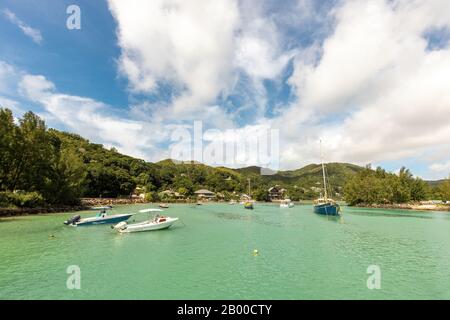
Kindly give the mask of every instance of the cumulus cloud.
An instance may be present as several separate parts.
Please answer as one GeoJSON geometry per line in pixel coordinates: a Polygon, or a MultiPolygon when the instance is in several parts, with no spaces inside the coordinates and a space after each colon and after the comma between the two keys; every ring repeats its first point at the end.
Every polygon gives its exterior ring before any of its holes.
{"type": "Polygon", "coordinates": [[[13,66],[9,64],[4,61],[0,60],[0,95],[10,95],[15,92],[16,86],[20,78],[20,73],[13,66]]]}
{"type": "MultiPolygon", "coordinates": [[[[202,1],[160,0],[145,3],[141,1],[124,2],[117,0],[109,0],[109,7],[117,23],[117,31],[118,43],[122,51],[119,61],[119,72],[128,79],[131,91],[137,93],[157,94],[168,84],[173,92],[166,113],[174,118],[189,117],[193,112],[202,113],[218,105],[216,100],[243,92],[251,96],[250,100],[244,102],[242,108],[253,108],[258,117],[263,117],[267,101],[267,93],[263,83],[263,79],[277,79],[297,50],[293,48],[285,50],[287,40],[281,27],[281,15],[268,15],[275,5],[267,6],[263,4],[256,6],[254,2],[233,0],[202,1]]],[[[231,117],[238,116],[239,110],[233,110],[231,117]]],[[[298,11],[307,16],[302,6],[298,11]]],[[[222,113],[230,111],[223,107],[222,113]]],[[[311,1],[301,0],[302,4],[311,1]]]]}
{"type": "Polygon", "coordinates": [[[34,41],[35,43],[40,44],[42,43],[43,39],[41,32],[37,29],[31,27],[16,16],[16,14],[11,11],[7,9],[3,9],[3,13],[8,20],[19,28],[20,28],[23,33],[34,41]]]}
{"type": "Polygon", "coordinates": [[[232,61],[233,48],[232,43],[238,16],[236,1],[221,0],[213,1],[183,1],[179,0],[169,1],[158,0],[145,2],[137,0],[127,2],[115,0],[109,0],[110,9],[118,24],[117,35],[122,52],[119,62],[120,71],[128,78],[131,90],[139,92],[149,93],[157,91],[160,84],[169,82],[173,86],[177,87],[181,94],[177,96],[173,103],[171,112],[181,116],[198,111],[213,102],[222,89],[228,86],[232,80],[229,67],[232,61]]]}
{"type": "MultiPolygon", "coordinates": [[[[60,93],[52,82],[44,77],[11,72],[10,66],[0,63],[0,80],[14,73],[20,84],[20,93],[43,106],[50,116],[90,139],[119,147],[120,151],[149,158],[157,153],[161,159],[169,154],[162,151],[174,128],[192,129],[194,120],[203,120],[204,129],[221,129],[217,134],[207,133],[215,141],[228,141],[250,135],[261,126],[280,129],[281,168],[297,168],[302,165],[319,161],[319,139],[323,139],[324,161],[343,161],[361,164],[417,159],[426,164],[431,175],[448,170],[448,151],[450,147],[450,92],[450,51],[448,32],[450,28],[450,3],[445,0],[422,1],[416,0],[349,0],[318,2],[310,0],[294,0],[281,3],[274,0],[267,0],[257,4],[250,0],[184,1],[178,0],[132,1],[108,0],[109,9],[117,23],[116,33],[121,53],[118,59],[118,70],[128,81],[132,104],[127,112],[115,113],[111,107],[89,98],[60,93]],[[286,79],[294,98],[284,105],[277,105],[277,117],[266,118],[268,99],[266,80],[279,83],[286,79]],[[250,120],[238,122],[240,113],[251,114],[250,120]],[[228,97],[236,97],[242,103],[229,106],[228,97]],[[289,61],[293,61],[292,75],[285,74],[289,61]]],[[[0,81],[0,94],[11,89],[0,81]]]]}
{"type": "Polygon", "coordinates": [[[443,163],[435,163],[431,165],[430,166],[430,170],[435,173],[440,174],[445,176],[450,175],[450,161],[443,163]]]}
{"type": "Polygon", "coordinates": [[[447,83],[450,83],[450,50],[445,47],[430,51],[423,33],[432,28],[450,25],[450,4],[446,1],[363,1],[355,0],[346,2],[335,10],[333,16],[336,22],[335,29],[317,52],[319,56],[312,62],[301,55],[296,57],[295,70],[289,82],[296,88],[297,102],[275,122],[287,129],[285,159],[291,164],[317,159],[318,141],[320,137],[326,141],[331,160],[356,162],[361,164],[386,160],[396,160],[426,152],[434,146],[450,144],[450,126],[446,120],[450,117],[450,96],[447,83]],[[296,135],[301,138],[293,140],[296,135]]]}
{"type": "Polygon", "coordinates": [[[41,75],[35,75],[25,74],[22,78],[19,84],[19,89],[25,97],[36,103],[42,105],[47,113],[48,118],[53,122],[64,126],[64,128],[88,138],[95,142],[101,142],[108,146],[113,146],[122,152],[131,155],[142,158],[151,159],[150,155],[159,139],[164,139],[164,131],[156,126],[149,127],[147,123],[128,119],[114,115],[111,107],[100,102],[89,98],[58,93],[53,83],[41,75]]]}

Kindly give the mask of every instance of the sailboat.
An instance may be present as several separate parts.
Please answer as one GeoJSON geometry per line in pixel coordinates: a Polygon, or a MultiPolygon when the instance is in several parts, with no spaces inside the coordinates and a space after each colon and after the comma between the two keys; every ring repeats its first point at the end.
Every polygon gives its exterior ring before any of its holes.
{"type": "MultiPolygon", "coordinates": [[[[253,205],[253,201],[250,199],[244,202],[244,208],[247,209],[254,209],[253,205]]],[[[249,177],[248,182],[248,192],[250,198],[251,196],[250,179],[249,177]]]]}
{"type": "Polygon", "coordinates": [[[327,179],[326,176],[325,164],[323,162],[322,155],[322,151],[321,154],[321,160],[323,180],[324,192],[324,196],[319,198],[314,201],[314,212],[318,214],[336,216],[340,214],[340,206],[333,199],[329,198],[328,197],[327,179]]]}

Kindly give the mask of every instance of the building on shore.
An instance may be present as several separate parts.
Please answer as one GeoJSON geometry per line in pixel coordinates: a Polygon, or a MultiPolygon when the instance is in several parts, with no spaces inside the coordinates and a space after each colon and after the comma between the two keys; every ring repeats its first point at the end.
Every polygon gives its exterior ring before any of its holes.
{"type": "Polygon", "coordinates": [[[423,205],[432,205],[447,204],[444,201],[440,200],[429,200],[425,201],[420,201],[420,204],[423,205]]]}
{"type": "Polygon", "coordinates": [[[277,185],[268,189],[268,192],[270,201],[279,201],[284,199],[286,195],[286,189],[282,188],[278,185],[277,185]]]}
{"type": "Polygon", "coordinates": [[[215,193],[211,191],[205,189],[201,189],[194,192],[194,193],[198,199],[210,200],[214,198],[215,197],[215,193]]]}

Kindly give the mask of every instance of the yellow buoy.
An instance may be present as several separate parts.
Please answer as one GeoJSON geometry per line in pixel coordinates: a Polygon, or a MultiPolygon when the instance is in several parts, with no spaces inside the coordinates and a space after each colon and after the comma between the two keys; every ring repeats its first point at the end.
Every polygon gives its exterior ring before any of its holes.
{"type": "Polygon", "coordinates": [[[252,256],[257,256],[259,253],[260,252],[256,249],[254,249],[252,254],[254,255],[252,256]]]}

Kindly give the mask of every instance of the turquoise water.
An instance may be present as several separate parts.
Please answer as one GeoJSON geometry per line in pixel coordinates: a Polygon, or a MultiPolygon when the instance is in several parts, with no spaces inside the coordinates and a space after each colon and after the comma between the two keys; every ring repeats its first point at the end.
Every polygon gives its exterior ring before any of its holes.
{"type": "MultiPolygon", "coordinates": [[[[243,209],[241,205],[210,204],[201,206],[173,205],[164,213],[178,218],[182,221],[169,230],[119,235],[107,226],[99,226],[72,228],[61,223],[74,213],[0,219],[0,299],[450,299],[450,214],[440,213],[351,208],[344,208],[343,216],[336,219],[315,215],[310,205],[297,206],[291,209],[280,209],[274,205],[257,204],[254,211],[243,209]],[[69,265],[78,265],[81,271],[81,290],[68,290],[66,284],[69,275],[66,271],[69,265]],[[375,264],[381,269],[381,289],[368,290],[367,285],[367,267],[375,264]],[[252,253],[254,248],[260,252],[256,257],[252,253]]],[[[149,205],[135,205],[114,208],[115,213],[135,212],[149,205]]],[[[139,221],[146,218],[146,214],[138,214],[135,219],[139,221]]],[[[93,215],[93,212],[83,212],[83,216],[93,215]]]]}

